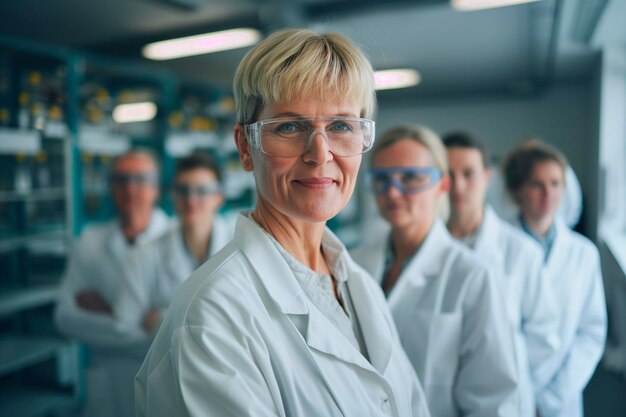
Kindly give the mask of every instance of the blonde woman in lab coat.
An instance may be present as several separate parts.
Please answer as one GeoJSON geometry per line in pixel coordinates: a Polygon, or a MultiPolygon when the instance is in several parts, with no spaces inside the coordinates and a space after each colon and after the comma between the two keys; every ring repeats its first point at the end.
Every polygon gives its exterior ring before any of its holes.
{"type": "Polygon", "coordinates": [[[131,254],[126,270],[126,277],[114,308],[114,314],[121,329],[138,338],[152,338],[158,329],[163,315],[177,288],[188,277],[205,261],[223,247],[232,239],[233,231],[227,222],[217,214],[224,200],[221,188],[221,170],[218,164],[208,153],[196,152],[177,161],[171,192],[180,224],[159,238],[139,248],[131,254]]]}
{"type": "Polygon", "coordinates": [[[447,225],[451,235],[466,245],[492,268],[501,285],[502,295],[515,336],[517,363],[520,387],[521,416],[532,417],[536,415],[535,397],[545,386],[551,377],[550,360],[558,349],[558,320],[551,287],[542,273],[543,255],[539,245],[521,231],[499,218],[491,207],[485,204],[485,195],[490,182],[492,172],[486,147],[476,138],[465,131],[446,134],[443,141],[447,149],[449,171],[452,184],[450,195],[450,216],[447,225]]]}
{"type": "Polygon", "coordinates": [[[551,364],[553,372],[550,380],[536,400],[540,417],[579,417],[583,416],[582,392],[592,375],[603,351],[606,335],[606,309],[598,250],[591,241],[568,228],[559,217],[555,216],[564,188],[564,180],[567,161],[560,151],[538,140],[531,140],[521,144],[508,155],[503,164],[507,188],[520,206],[519,227],[542,245],[545,260],[544,273],[554,292],[559,320],[559,332],[561,347],[554,356],[551,364]]]}
{"type": "Polygon", "coordinates": [[[370,149],[374,141],[374,81],[372,69],[362,52],[340,35],[318,33],[307,30],[287,30],[274,33],[246,54],[236,73],[234,87],[238,119],[233,133],[243,168],[255,176],[258,201],[253,212],[239,216],[233,240],[185,281],[176,294],[136,380],[137,416],[217,416],[221,417],[270,416],[429,416],[426,402],[418,380],[403,350],[383,295],[366,272],[355,264],[337,237],[324,224],[346,205],[352,194],[363,153],[370,149]]]}
{"type": "Polygon", "coordinates": [[[373,244],[357,248],[353,254],[356,260],[372,274],[385,291],[403,345],[423,385],[433,417],[504,417],[519,416],[519,405],[513,336],[504,311],[496,281],[487,268],[467,249],[450,236],[438,214],[450,186],[445,149],[437,135],[426,128],[406,126],[392,129],[380,138],[373,152],[370,175],[380,213],[391,226],[391,233],[373,244]]]}
{"type": "Polygon", "coordinates": [[[122,286],[127,255],[132,249],[142,245],[164,234],[172,225],[164,213],[154,206],[159,194],[157,162],[151,152],[134,150],[119,157],[114,164],[110,177],[111,194],[119,216],[107,224],[87,227],[73,246],[59,294],[59,298],[55,313],[55,323],[61,332],[85,343],[89,349],[89,363],[86,370],[86,402],[83,415],[91,417],[129,417],[134,415],[133,386],[133,376],[138,371],[149,345],[120,330],[113,314],[113,305],[122,286]]]}

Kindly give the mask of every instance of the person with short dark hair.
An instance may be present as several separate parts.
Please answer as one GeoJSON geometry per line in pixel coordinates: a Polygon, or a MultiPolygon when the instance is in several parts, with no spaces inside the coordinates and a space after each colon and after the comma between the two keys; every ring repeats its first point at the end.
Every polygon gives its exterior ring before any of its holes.
{"type": "Polygon", "coordinates": [[[537,407],[541,417],[583,417],[582,392],[593,374],[602,354],[606,338],[607,326],[606,306],[598,250],[590,240],[568,228],[560,218],[555,215],[563,193],[567,160],[559,150],[537,139],[522,142],[505,157],[503,165],[507,187],[521,209],[517,225],[529,236],[542,246],[544,259],[544,276],[554,291],[559,321],[560,348],[550,361],[551,374],[547,383],[537,396],[537,407]]]}
{"type": "Polygon", "coordinates": [[[154,336],[159,327],[164,313],[178,286],[204,262],[232,239],[233,231],[226,221],[218,216],[218,212],[224,201],[221,184],[221,169],[217,162],[206,152],[196,152],[177,161],[173,182],[170,189],[180,224],[159,238],[143,246],[130,255],[126,270],[124,285],[114,306],[114,314],[121,328],[140,339],[154,336]]]}
{"type": "Polygon", "coordinates": [[[450,215],[447,226],[452,236],[465,244],[492,269],[494,275],[499,281],[502,299],[508,311],[508,316],[514,335],[516,360],[520,387],[520,416],[535,417],[536,397],[545,386],[551,376],[550,361],[559,347],[557,311],[554,307],[552,288],[542,274],[543,255],[538,245],[522,232],[498,217],[494,210],[484,202],[492,173],[486,146],[477,138],[466,132],[453,132],[444,136],[443,141],[447,149],[448,169],[451,180],[450,201],[450,215]]]}

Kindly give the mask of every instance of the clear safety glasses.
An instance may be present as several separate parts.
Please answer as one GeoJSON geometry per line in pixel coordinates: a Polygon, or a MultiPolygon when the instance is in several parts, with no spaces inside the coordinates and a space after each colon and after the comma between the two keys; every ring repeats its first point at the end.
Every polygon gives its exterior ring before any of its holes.
{"type": "Polygon", "coordinates": [[[389,167],[387,168],[375,168],[369,170],[369,179],[374,192],[378,195],[382,195],[388,192],[392,185],[398,189],[403,194],[413,194],[425,191],[433,187],[443,176],[442,172],[436,167],[389,167]]]}
{"type": "Polygon", "coordinates": [[[111,185],[116,186],[127,186],[131,185],[142,186],[151,185],[156,186],[158,183],[158,177],[156,172],[127,173],[120,172],[112,172],[109,178],[111,185]]]}
{"type": "Polygon", "coordinates": [[[215,182],[200,184],[193,185],[187,184],[174,184],[172,187],[172,192],[176,198],[190,198],[194,197],[198,198],[202,198],[212,194],[221,193],[221,188],[219,184],[215,182]]]}
{"type": "Polygon", "coordinates": [[[370,119],[346,117],[287,117],[281,118],[262,120],[251,124],[245,125],[246,133],[249,143],[267,155],[277,157],[299,157],[308,151],[314,138],[319,134],[323,135],[332,153],[337,156],[344,157],[359,155],[370,150],[374,144],[375,128],[375,122],[370,119]]]}

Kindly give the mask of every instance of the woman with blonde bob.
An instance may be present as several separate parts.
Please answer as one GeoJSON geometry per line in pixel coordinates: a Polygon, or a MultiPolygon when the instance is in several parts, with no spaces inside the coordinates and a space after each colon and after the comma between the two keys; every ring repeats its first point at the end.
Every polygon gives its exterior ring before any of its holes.
{"type": "Polygon", "coordinates": [[[537,396],[537,408],[541,417],[583,417],[582,392],[591,377],[602,354],[606,337],[607,318],[599,254],[594,244],[583,236],[569,229],[556,213],[564,190],[567,160],[559,150],[537,139],[529,139],[513,149],[503,162],[507,188],[520,207],[520,215],[517,225],[542,246],[544,254],[544,276],[554,293],[560,295],[555,298],[559,324],[560,348],[551,360],[552,376],[537,396]]]}
{"type": "Polygon", "coordinates": [[[335,34],[320,34],[306,30],[287,30],[272,34],[248,53],[236,72],[234,86],[238,122],[233,131],[243,168],[255,176],[258,201],[253,212],[239,216],[234,239],[190,277],[177,292],[136,381],[136,403],[138,416],[355,416],[429,416],[421,386],[402,348],[382,292],[365,272],[354,263],[339,240],[324,225],[346,205],[352,193],[363,153],[370,149],[374,141],[374,123],[371,118],[375,103],[372,68],[362,53],[344,38],[335,34]]]}
{"type": "Polygon", "coordinates": [[[512,333],[508,324],[495,280],[487,268],[467,249],[451,237],[440,217],[450,185],[445,148],[437,135],[427,128],[406,126],[392,129],[383,134],[373,151],[370,178],[380,213],[391,226],[391,232],[374,243],[356,249],[353,253],[355,260],[371,273],[385,291],[402,343],[423,385],[432,415],[442,417],[506,417],[519,416],[517,381],[512,333]]]}

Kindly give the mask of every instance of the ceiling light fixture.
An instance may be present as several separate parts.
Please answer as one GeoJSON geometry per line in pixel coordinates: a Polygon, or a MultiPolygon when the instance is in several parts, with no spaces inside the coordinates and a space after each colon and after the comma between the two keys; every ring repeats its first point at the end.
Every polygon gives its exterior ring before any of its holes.
{"type": "Polygon", "coordinates": [[[417,71],[412,69],[393,69],[391,70],[376,71],[374,75],[375,77],[375,86],[376,90],[382,90],[404,88],[414,86],[420,83],[421,77],[417,71]]]}
{"type": "Polygon", "coordinates": [[[152,102],[140,102],[136,103],[121,104],[116,106],[113,111],[113,118],[115,122],[120,123],[142,122],[151,120],[157,115],[157,106],[152,102]]]}
{"type": "Polygon", "coordinates": [[[249,46],[258,42],[261,38],[261,33],[255,29],[245,28],[240,28],[209,33],[162,41],[147,44],[142,50],[143,56],[149,59],[156,60],[165,60],[204,54],[249,46]]]}
{"type": "Polygon", "coordinates": [[[451,3],[454,8],[461,11],[467,11],[485,9],[493,8],[516,5],[526,3],[535,2],[541,0],[451,0],[451,3]]]}

